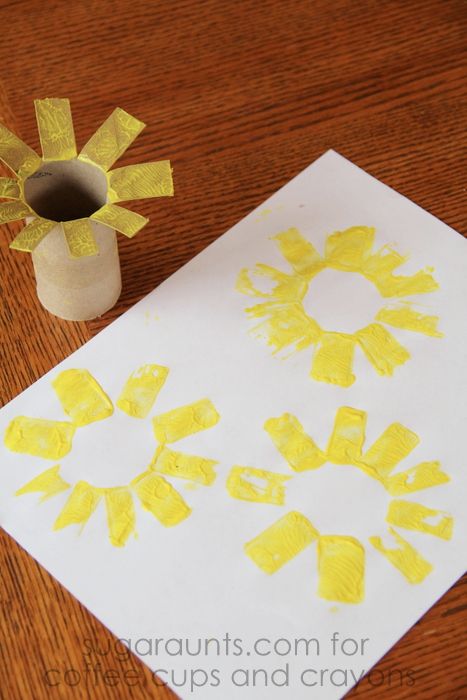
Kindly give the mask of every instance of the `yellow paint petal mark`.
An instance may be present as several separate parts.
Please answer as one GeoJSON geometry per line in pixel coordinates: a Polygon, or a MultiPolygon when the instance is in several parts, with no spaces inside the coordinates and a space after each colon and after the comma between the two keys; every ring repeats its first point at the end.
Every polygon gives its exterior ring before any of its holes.
{"type": "Polygon", "coordinates": [[[112,204],[107,204],[91,215],[91,219],[115,229],[129,238],[133,237],[148,223],[149,219],[137,213],[122,207],[112,204]]]}
{"type": "Polygon", "coordinates": [[[431,292],[439,288],[437,283],[429,272],[420,271],[411,276],[394,276],[392,272],[406,261],[406,257],[391,249],[386,246],[373,255],[368,258],[364,263],[361,271],[363,275],[373,282],[383,297],[398,297],[431,292]]]}
{"type": "Polygon", "coordinates": [[[313,358],[312,367],[310,375],[313,379],[345,387],[352,385],[355,380],[355,376],[352,372],[355,344],[355,338],[349,335],[333,332],[324,332],[318,344],[313,358]]]}
{"type": "Polygon", "coordinates": [[[365,438],[365,431],[367,414],[363,411],[349,407],[340,407],[336,414],[333,430],[327,450],[327,458],[335,464],[350,465],[354,465],[359,462],[365,438]]]}
{"type": "Polygon", "coordinates": [[[105,503],[106,507],[110,541],[114,546],[119,547],[124,546],[128,538],[135,530],[136,519],[132,495],[127,488],[121,487],[111,488],[105,490],[105,503]]]}
{"type": "Polygon", "coordinates": [[[373,323],[356,333],[356,338],[368,359],[380,375],[392,375],[396,366],[404,364],[410,357],[409,352],[402,346],[398,342],[391,333],[379,324],[373,323]]]}
{"type": "Polygon", "coordinates": [[[318,541],[318,570],[319,576],[318,595],[327,600],[353,604],[362,602],[364,595],[365,549],[358,539],[349,536],[329,535],[320,537],[318,541]]]}
{"type": "Polygon", "coordinates": [[[291,511],[281,518],[244,546],[245,552],[256,565],[268,574],[273,574],[297,555],[319,537],[319,533],[307,518],[297,511],[291,511]]]}
{"type": "Polygon", "coordinates": [[[327,264],[331,267],[346,271],[355,271],[360,272],[362,266],[369,256],[373,245],[375,229],[370,227],[360,226],[355,226],[342,231],[338,231],[328,236],[325,245],[325,257],[327,264]]]}
{"type": "Polygon", "coordinates": [[[12,178],[6,177],[0,177],[0,198],[4,198],[17,199],[21,198],[21,189],[18,181],[12,178]]]}
{"type": "Polygon", "coordinates": [[[12,451],[53,460],[60,459],[66,455],[71,450],[75,427],[71,423],[19,416],[12,420],[5,431],[4,442],[5,446],[12,451]]]}
{"type": "Polygon", "coordinates": [[[156,453],[156,457],[151,468],[158,472],[163,474],[188,480],[207,486],[211,485],[216,480],[216,474],[214,467],[218,461],[174,451],[166,447],[164,447],[156,453]]]}
{"type": "Polygon", "coordinates": [[[448,514],[438,510],[428,508],[420,504],[412,502],[400,500],[394,500],[390,502],[386,519],[391,524],[405,529],[418,531],[424,533],[433,535],[442,539],[448,540],[452,538],[453,522],[453,518],[448,514]],[[432,520],[431,524],[428,520],[432,520]]]}
{"type": "Polygon", "coordinates": [[[394,475],[384,481],[384,486],[389,493],[394,496],[398,496],[414,492],[449,482],[450,480],[449,476],[441,470],[439,461],[422,463],[406,471],[394,475]]]}
{"type": "Polygon", "coordinates": [[[55,222],[40,218],[36,218],[24,227],[21,231],[10,244],[9,248],[25,252],[32,252],[48,233],[56,226],[55,222]]]}
{"type": "Polygon", "coordinates": [[[86,144],[80,153],[79,158],[96,164],[107,171],[113,164],[125,151],[146,125],[121,109],[117,107],[86,144]]]}
{"type": "Polygon", "coordinates": [[[16,491],[15,495],[17,496],[32,493],[42,493],[40,500],[42,502],[55,495],[70,488],[70,484],[63,480],[59,473],[60,469],[60,465],[55,465],[40,474],[16,491]]]}
{"type": "Polygon", "coordinates": [[[260,278],[266,278],[272,286],[271,292],[262,292],[253,285],[248,269],[241,270],[238,276],[236,286],[237,291],[247,295],[284,302],[288,301],[295,302],[302,300],[308,289],[308,284],[306,280],[295,275],[290,275],[270,266],[262,264],[257,264],[253,270],[253,274],[260,278]]]}
{"type": "Polygon", "coordinates": [[[325,267],[325,263],[312,244],[301,235],[297,228],[293,227],[274,236],[273,239],[277,241],[281,253],[290,264],[296,273],[304,277],[309,281],[320,271],[325,267]]]}
{"type": "Polygon", "coordinates": [[[69,369],[59,373],[53,381],[52,385],[65,412],[71,419],[74,425],[80,427],[106,418],[113,414],[113,407],[112,402],[92,375],[86,369],[69,369]]]}
{"type": "Polygon", "coordinates": [[[389,527],[389,531],[399,546],[394,548],[385,547],[380,537],[374,536],[369,538],[370,543],[395,567],[400,571],[410,583],[415,584],[421,583],[433,569],[432,565],[421,556],[414,547],[413,547],[394,530],[389,527]]]}
{"type": "Polygon", "coordinates": [[[119,408],[130,416],[137,418],[145,418],[151,410],[160,390],[163,386],[170,370],[166,367],[154,364],[146,364],[141,367],[132,373],[126,383],[116,403],[119,408]]]}
{"type": "Polygon", "coordinates": [[[17,221],[31,215],[32,213],[29,207],[21,201],[0,202],[0,224],[8,223],[13,221],[17,221]]]}
{"type": "Polygon", "coordinates": [[[126,166],[109,171],[109,201],[115,202],[154,197],[162,197],[173,196],[174,192],[172,176],[172,169],[169,160],[126,166]]]}
{"type": "Polygon", "coordinates": [[[266,302],[246,309],[247,314],[252,318],[265,318],[266,320],[254,327],[251,332],[257,337],[265,338],[270,346],[274,347],[274,353],[279,352],[290,346],[295,345],[295,350],[299,351],[317,342],[321,335],[321,330],[317,323],[305,313],[301,303],[266,302]]]}
{"type": "Polygon", "coordinates": [[[61,222],[70,254],[74,258],[96,255],[99,251],[95,240],[92,227],[88,218],[84,218],[65,222],[61,222]]]}
{"type": "Polygon", "coordinates": [[[302,426],[296,417],[289,413],[285,413],[281,417],[268,419],[264,424],[264,428],[269,435],[278,450],[286,460],[291,468],[299,472],[320,467],[326,460],[326,456],[318,447],[312,439],[305,432],[302,426]]]}
{"type": "Polygon", "coordinates": [[[80,524],[82,530],[99,503],[102,493],[102,489],[97,488],[84,481],[79,481],[76,484],[69,498],[54,524],[54,530],[60,530],[72,524],[80,524]]]}
{"type": "Polygon", "coordinates": [[[253,501],[259,503],[267,503],[277,505],[283,505],[285,501],[285,490],[284,483],[292,477],[260,469],[249,467],[234,466],[231,470],[228,477],[226,487],[229,494],[234,498],[247,501],[253,501]]]}
{"type": "Polygon", "coordinates": [[[384,308],[379,311],[376,317],[376,320],[398,328],[420,333],[434,337],[443,337],[443,333],[437,330],[437,325],[440,319],[436,316],[432,316],[424,315],[405,306],[393,309],[389,308],[384,308]]]}
{"type": "Polygon", "coordinates": [[[66,160],[75,158],[77,154],[75,140],[73,124],[70,107],[69,99],[47,98],[40,100],[35,100],[36,117],[44,161],[66,160]]]}
{"type": "Polygon", "coordinates": [[[172,443],[197,432],[213,427],[219,421],[220,417],[211,401],[206,398],[159,415],[153,418],[153,428],[156,439],[160,444],[172,443]]]}
{"type": "Polygon", "coordinates": [[[163,477],[153,473],[145,473],[133,481],[132,485],[140,500],[143,507],[154,515],[164,526],[168,527],[176,525],[189,516],[192,511],[185,502],[180,494],[163,477]]]}
{"type": "Polygon", "coordinates": [[[392,423],[386,429],[365,454],[361,460],[364,466],[368,467],[376,472],[382,478],[386,477],[395,467],[400,461],[410,454],[420,441],[416,433],[415,433],[399,423],[392,423]]]}
{"type": "Polygon", "coordinates": [[[0,159],[21,178],[26,178],[37,170],[42,162],[40,156],[4,126],[0,123],[0,159]]]}

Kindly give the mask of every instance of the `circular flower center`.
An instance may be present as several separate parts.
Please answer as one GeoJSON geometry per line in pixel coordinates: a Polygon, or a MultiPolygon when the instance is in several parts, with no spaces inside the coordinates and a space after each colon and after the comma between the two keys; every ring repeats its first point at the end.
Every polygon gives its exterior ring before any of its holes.
{"type": "Polygon", "coordinates": [[[304,310],[311,317],[325,330],[346,333],[353,333],[371,323],[374,319],[376,314],[384,304],[378,291],[371,282],[358,273],[344,272],[328,268],[319,273],[310,283],[308,291],[303,301],[304,310]]]}
{"type": "Polygon", "coordinates": [[[89,217],[106,203],[107,195],[107,179],[103,171],[96,166],[77,159],[65,161],[52,161],[43,163],[39,169],[24,182],[24,194],[27,204],[41,217],[54,221],[67,221],[89,217]]]}

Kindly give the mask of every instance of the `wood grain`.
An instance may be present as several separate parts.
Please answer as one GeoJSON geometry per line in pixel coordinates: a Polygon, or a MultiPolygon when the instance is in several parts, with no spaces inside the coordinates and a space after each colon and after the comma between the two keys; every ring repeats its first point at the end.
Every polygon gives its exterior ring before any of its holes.
{"type": "MultiPolygon", "coordinates": [[[[465,193],[461,163],[466,113],[465,51],[466,5],[460,0],[270,0],[86,1],[78,2],[26,0],[0,3],[0,119],[34,147],[39,147],[32,99],[57,95],[71,98],[78,143],[82,145],[115,106],[122,106],[149,125],[120,164],[171,157],[175,172],[176,198],[139,202],[136,208],[153,222],[132,241],[119,239],[125,289],[116,308],[92,323],[71,324],[51,317],[37,304],[30,257],[7,250],[15,227],[2,227],[0,238],[0,346],[2,374],[1,401],[7,402],[136,302],[331,146],[465,235],[465,193]]],[[[148,670],[134,658],[124,658],[113,636],[5,534],[0,537],[1,597],[1,648],[0,695],[4,700],[66,698],[171,698],[175,695],[155,684],[148,670]],[[49,686],[45,674],[50,669],[59,670],[60,685],[49,686]],[[86,665],[101,664],[101,674],[85,674],[86,665]],[[75,686],[76,674],[63,678],[67,668],[83,673],[75,686]]],[[[450,590],[351,693],[348,697],[460,699],[467,696],[465,666],[467,610],[464,579],[450,590]]]]}

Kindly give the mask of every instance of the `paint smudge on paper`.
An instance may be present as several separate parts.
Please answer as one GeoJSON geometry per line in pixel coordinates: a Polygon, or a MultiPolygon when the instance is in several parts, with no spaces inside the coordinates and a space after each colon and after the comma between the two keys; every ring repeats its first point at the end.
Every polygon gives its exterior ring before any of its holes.
{"type": "Polygon", "coordinates": [[[18,416],[11,421],[5,433],[4,440],[5,446],[12,451],[53,460],[61,459],[71,450],[73,437],[75,432],[75,426],[67,422],[56,421],[18,416]]]}
{"type": "Polygon", "coordinates": [[[217,462],[213,460],[180,452],[174,451],[166,447],[164,447],[156,452],[156,456],[151,465],[152,469],[157,472],[163,474],[176,477],[207,486],[211,485],[216,480],[216,473],[214,468],[217,462]]]}
{"type": "Polygon", "coordinates": [[[107,418],[113,414],[113,407],[112,402],[92,375],[86,369],[71,369],[62,371],[53,381],[52,385],[58,397],[64,411],[71,419],[74,425],[81,427],[107,418]]]}
{"type": "Polygon", "coordinates": [[[453,518],[448,514],[438,510],[429,508],[417,503],[400,500],[393,500],[389,505],[388,512],[386,518],[387,522],[394,525],[405,529],[418,531],[424,533],[433,535],[442,539],[448,540],[452,538],[453,524],[453,518]]]}
{"type": "Polygon", "coordinates": [[[195,433],[212,427],[217,424],[220,417],[212,403],[209,399],[203,399],[193,403],[167,412],[159,415],[152,419],[153,428],[156,439],[160,444],[172,443],[195,433]]]}
{"type": "Polygon", "coordinates": [[[318,595],[326,600],[337,601],[345,603],[360,603],[364,598],[365,549],[358,539],[349,536],[335,535],[328,535],[319,537],[318,544],[318,568],[319,580],[318,595]]]}
{"type": "Polygon", "coordinates": [[[253,501],[259,503],[268,503],[276,505],[283,505],[285,501],[285,489],[284,485],[291,477],[289,476],[251,467],[234,466],[231,470],[228,477],[226,487],[230,495],[234,498],[247,501],[253,501]]]}
{"type": "Polygon", "coordinates": [[[415,584],[420,584],[433,569],[432,565],[423,558],[412,545],[403,538],[393,529],[389,528],[390,533],[394,539],[397,546],[393,547],[384,546],[381,536],[373,536],[369,538],[370,543],[396,568],[401,572],[410,583],[415,584]]]}
{"type": "Polygon", "coordinates": [[[41,502],[70,488],[70,484],[63,479],[60,474],[60,465],[55,465],[40,474],[16,491],[15,495],[21,495],[31,493],[41,493],[42,495],[40,499],[41,502]]]}
{"type": "Polygon", "coordinates": [[[157,474],[148,472],[136,478],[132,483],[132,485],[143,507],[154,515],[164,526],[169,527],[176,525],[189,516],[191,512],[191,510],[177,490],[165,479],[157,474]]]}
{"type": "Polygon", "coordinates": [[[141,367],[131,374],[124,387],[116,403],[119,408],[130,416],[136,418],[146,418],[151,410],[156,399],[167,378],[169,371],[167,367],[152,364],[148,364],[141,367]]]}
{"type": "Polygon", "coordinates": [[[330,269],[360,274],[372,283],[384,299],[431,293],[439,288],[429,269],[409,276],[397,276],[393,272],[407,260],[388,245],[373,253],[375,229],[363,226],[356,226],[329,235],[326,240],[324,257],[320,255],[310,241],[306,240],[296,228],[291,228],[274,236],[274,240],[291,269],[290,274],[258,262],[254,270],[242,269],[238,276],[236,288],[240,293],[261,299],[260,303],[245,309],[248,317],[260,322],[251,330],[258,337],[265,338],[275,353],[285,350],[300,351],[314,345],[314,352],[310,375],[314,380],[346,387],[351,386],[355,380],[353,369],[355,348],[359,347],[375,370],[382,376],[391,376],[397,367],[404,364],[411,355],[382,324],[438,338],[443,334],[437,330],[438,317],[432,315],[424,315],[406,305],[390,308],[384,307],[377,314],[374,322],[352,333],[340,333],[320,326],[305,310],[303,302],[313,278],[323,270],[330,269]],[[253,281],[253,277],[270,282],[272,290],[266,293],[257,288],[253,281]]]}

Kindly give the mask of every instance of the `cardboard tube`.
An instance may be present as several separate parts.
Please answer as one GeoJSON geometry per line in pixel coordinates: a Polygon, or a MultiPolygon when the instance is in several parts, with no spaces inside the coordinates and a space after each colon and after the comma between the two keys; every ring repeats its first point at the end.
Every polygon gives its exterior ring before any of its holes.
{"type": "MultiPolygon", "coordinates": [[[[89,320],[101,315],[114,306],[121,292],[121,277],[116,234],[114,230],[97,222],[90,221],[99,251],[97,255],[78,258],[71,258],[62,228],[59,223],[45,237],[32,253],[39,301],[51,313],[61,318],[74,321],[89,320]]],[[[25,183],[25,197],[36,213],[44,217],[58,222],[87,217],[103,205],[107,198],[107,180],[104,173],[95,166],[75,160],[47,162],[25,183]]]]}

